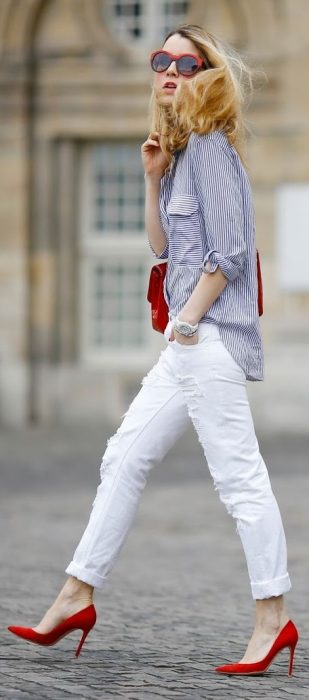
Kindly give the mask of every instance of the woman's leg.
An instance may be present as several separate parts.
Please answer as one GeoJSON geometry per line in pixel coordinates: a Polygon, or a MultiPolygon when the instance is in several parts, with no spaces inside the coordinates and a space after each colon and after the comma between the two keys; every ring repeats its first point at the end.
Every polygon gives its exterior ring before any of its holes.
{"type": "Polygon", "coordinates": [[[209,339],[204,339],[199,345],[191,347],[173,344],[176,365],[189,413],[204,451],[217,490],[228,511],[237,520],[237,531],[241,538],[247,562],[253,597],[256,601],[256,627],[244,659],[246,663],[263,657],[270,647],[279,630],[288,620],[283,601],[283,594],[291,588],[287,567],[286,542],[279,509],[272,490],[266,466],[260,453],[247,396],[245,374],[234,360],[214,331],[209,339]]]}
{"type": "Polygon", "coordinates": [[[245,653],[240,662],[243,663],[251,663],[263,659],[271,647],[280,630],[285,626],[289,619],[286,609],[283,595],[257,600],[256,599],[255,621],[255,625],[253,633],[245,653]]]}
{"type": "Polygon", "coordinates": [[[39,632],[45,633],[67,616],[73,614],[92,602],[93,588],[103,588],[107,577],[120,551],[135,515],[148,473],[154,464],[161,461],[180,435],[184,432],[190,421],[184,399],[175,376],[173,362],[174,356],[171,348],[167,347],[160,355],[158,362],[143,379],[141,389],[130,405],[120,426],[116,432],[108,441],[101,465],[101,482],[98,487],[88,525],[66,570],[69,577],[55,602],[35,629],[39,632]]]}

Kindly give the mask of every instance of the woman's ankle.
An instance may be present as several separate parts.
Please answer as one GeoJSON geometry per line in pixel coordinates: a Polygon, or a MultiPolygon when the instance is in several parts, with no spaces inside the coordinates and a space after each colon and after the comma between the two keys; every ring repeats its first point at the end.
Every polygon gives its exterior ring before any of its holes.
{"type": "Polygon", "coordinates": [[[283,596],[278,596],[256,601],[256,628],[259,628],[270,633],[277,633],[281,628],[289,619],[283,596]]]}
{"type": "Polygon", "coordinates": [[[83,600],[92,602],[93,596],[93,587],[86,583],[74,577],[69,576],[62,589],[59,595],[60,598],[65,599],[72,601],[77,600],[83,600]]]}

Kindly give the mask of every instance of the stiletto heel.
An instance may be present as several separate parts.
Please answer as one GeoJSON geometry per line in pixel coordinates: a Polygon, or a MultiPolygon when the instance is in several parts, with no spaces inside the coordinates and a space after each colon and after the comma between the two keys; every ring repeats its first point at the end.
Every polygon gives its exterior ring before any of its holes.
{"type": "Polygon", "coordinates": [[[226,665],[217,667],[215,670],[220,673],[247,675],[259,675],[265,672],[268,668],[278,653],[288,646],[290,650],[289,668],[288,675],[292,675],[295,648],[299,637],[297,629],[293,622],[290,619],[278,635],[267,655],[260,661],[253,663],[239,663],[226,665]]]}
{"type": "Polygon", "coordinates": [[[36,632],[34,629],[25,627],[9,626],[8,630],[14,634],[28,641],[45,646],[50,646],[55,644],[66,635],[75,630],[80,629],[84,632],[76,651],[76,657],[79,656],[81,650],[87,636],[93,627],[96,621],[96,611],[94,605],[92,604],[66,619],[49,632],[44,634],[36,632]]]}
{"type": "Polygon", "coordinates": [[[81,651],[83,645],[92,627],[84,631],[80,641],[75,653],[75,656],[78,657],[81,651]]]}
{"type": "Polygon", "coordinates": [[[290,647],[290,655],[289,670],[288,675],[291,676],[292,676],[293,668],[294,655],[295,651],[296,643],[295,645],[290,647]]]}

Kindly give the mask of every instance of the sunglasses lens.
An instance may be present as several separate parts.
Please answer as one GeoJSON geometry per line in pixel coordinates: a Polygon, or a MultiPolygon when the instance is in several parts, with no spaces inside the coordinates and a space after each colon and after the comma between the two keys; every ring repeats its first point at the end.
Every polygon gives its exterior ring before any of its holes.
{"type": "Polygon", "coordinates": [[[198,63],[194,57],[187,55],[189,56],[184,56],[179,59],[178,63],[179,71],[184,75],[191,75],[195,73],[198,69],[199,67],[198,63]]]}
{"type": "Polygon", "coordinates": [[[151,62],[151,66],[154,71],[158,72],[162,72],[166,70],[169,66],[171,62],[171,60],[167,54],[161,52],[157,52],[152,58],[151,62]]]}

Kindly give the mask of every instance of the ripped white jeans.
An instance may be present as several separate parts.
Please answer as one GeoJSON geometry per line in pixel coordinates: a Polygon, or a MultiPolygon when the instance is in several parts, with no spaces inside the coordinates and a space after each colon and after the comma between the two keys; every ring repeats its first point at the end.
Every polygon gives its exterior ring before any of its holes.
{"type": "Polygon", "coordinates": [[[218,328],[215,324],[199,323],[198,344],[185,346],[175,340],[169,342],[171,320],[164,333],[167,346],[160,354],[158,361],[143,379],[141,389],[131,403],[116,433],[108,440],[101,466],[101,478],[88,524],[66,572],[97,588],[102,588],[122,546],[136,512],[148,473],[155,463],[163,459],[191,420],[203,449],[216,488],[228,511],[235,519],[246,557],[253,599],[261,599],[286,593],[291,586],[287,568],[286,542],[278,505],[272,491],[266,466],[260,453],[247,396],[245,374],[221,341],[218,328]]]}

